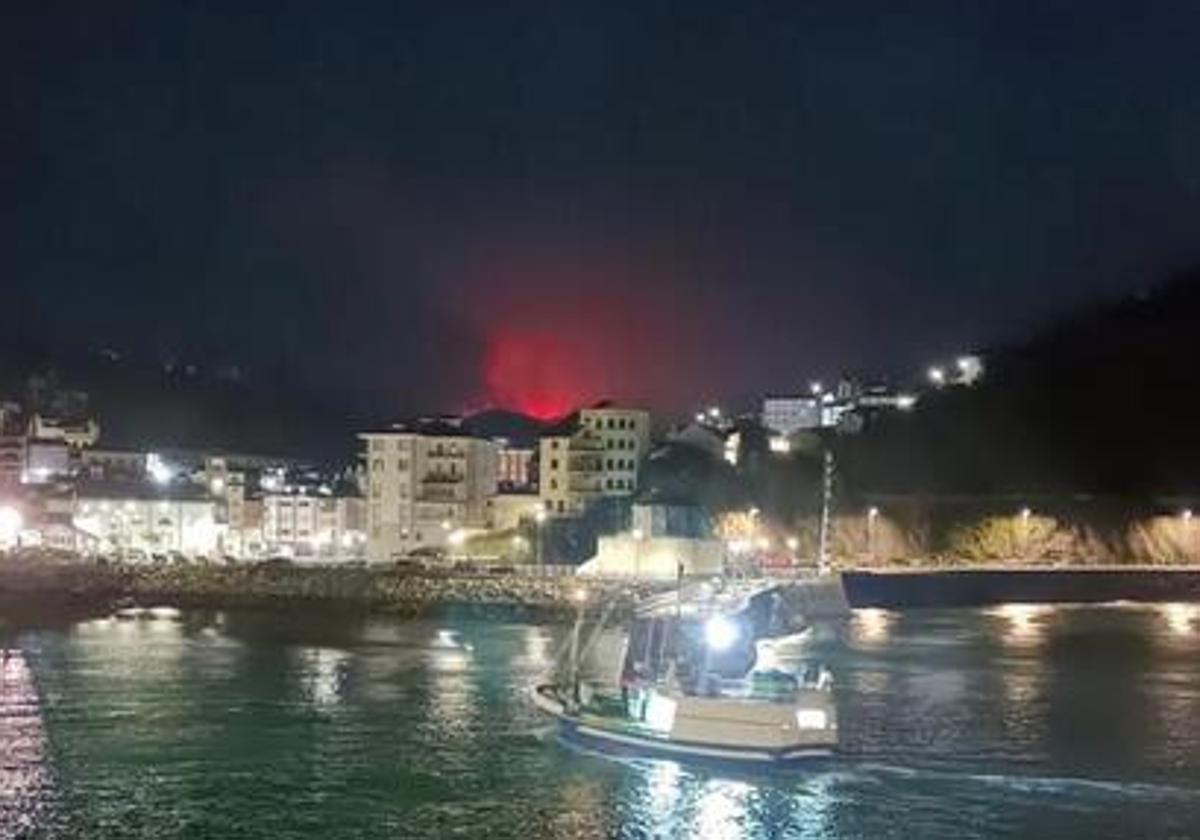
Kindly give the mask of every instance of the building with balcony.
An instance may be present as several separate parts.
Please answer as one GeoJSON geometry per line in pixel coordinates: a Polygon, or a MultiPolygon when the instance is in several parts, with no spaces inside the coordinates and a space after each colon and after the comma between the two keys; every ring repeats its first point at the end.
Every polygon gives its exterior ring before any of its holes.
{"type": "Polygon", "coordinates": [[[268,556],[283,556],[302,562],[324,563],[363,559],[365,555],[366,529],[363,500],[355,496],[331,496],[284,493],[267,493],[261,499],[262,510],[261,527],[263,550],[268,556]]]}
{"type": "Polygon", "coordinates": [[[423,420],[381,431],[363,433],[367,504],[367,556],[374,562],[406,556],[414,550],[448,547],[464,532],[485,528],[488,521],[488,500],[497,493],[498,446],[493,441],[473,436],[455,419],[440,418],[423,420]]]}
{"type": "Polygon", "coordinates": [[[650,438],[650,418],[648,412],[638,409],[616,407],[609,403],[600,403],[592,407],[583,409],[546,431],[540,441],[539,464],[539,491],[545,510],[554,515],[571,515],[580,513],[592,499],[607,497],[629,497],[637,491],[640,466],[648,451],[650,438]]]}
{"type": "Polygon", "coordinates": [[[498,488],[503,492],[522,492],[532,490],[536,485],[534,449],[513,445],[502,438],[497,441],[497,476],[498,488]]]}

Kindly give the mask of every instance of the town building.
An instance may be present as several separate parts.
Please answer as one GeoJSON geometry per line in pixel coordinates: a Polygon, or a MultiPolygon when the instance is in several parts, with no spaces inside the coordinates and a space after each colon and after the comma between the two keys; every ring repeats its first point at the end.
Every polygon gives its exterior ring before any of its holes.
{"type": "Polygon", "coordinates": [[[763,399],[761,415],[762,425],[774,435],[771,442],[774,451],[783,452],[788,450],[788,438],[800,432],[828,429],[843,432],[858,432],[866,420],[882,412],[911,410],[917,401],[914,395],[896,392],[884,385],[862,386],[852,380],[842,379],[833,390],[823,390],[814,385],[808,394],[791,396],[771,396],[763,399]]]}
{"type": "Polygon", "coordinates": [[[456,418],[427,419],[358,436],[365,444],[367,503],[368,557],[375,562],[404,557],[414,550],[447,547],[462,539],[465,532],[486,527],[488,519],[487,501],[497,493],[497,443],[471,435],[456,418]]]}
{"type": "Polygon", "coordinates": [[[27,434],[30,439],[45,441],[61,441],[71,449],[76,451],[94,446],[100,437],[100,424],[92,418],[75,421],[68,421],[44,416],[36,412],[31,415],[27,434]]]}
{"type": "Polygon", "coordinates": [[[763,400],[762,411],[762,425],[774,434],[786,437],[798,432],[822,427],[822,404],[819,396],[768,396],[763,400]]]}
{"type": "Polygon", "coordinates": [[[74,462],[72,458],[72,450],[65,440],[59,439],[44,440],[40,439],[26,439],[24,447],[25,460],[21,481],[26,484],[44,484],[69,478],[74,470],[74,462]]]}
{"type": "Polygon", "coordinates": [[[150,455],[145,452],[134,450],[123,450],[103,448],[89,448],[79,452],[79,460],[81,471],[88,479],[113,481],[122,480],[140,480],[146,477],[150,455]]]}
{"type": "Polygon", "coordinates": [[[637,491],[640,466],[648,451],[650,439],[650,415],[644,410],[618,407],[604,402],[579,411],[545,432],[540,440],[539,463],[539,493],[546,511],[554,515],[572,515],[580,513],[591,500],[606,497],[630,497],[637,491]]]}
{"type": "Polygon", "coordinates": [[[264,552],[270,556],[282,556],[301,562],[335,562],[364,559],[366,550],[364,500],[355,496],[309,495],[305,493],[268,493],[261,498],[262,512],[261,529],[264,552]]]}
{"type": "Polygon", "coordinates": [[[691,505],[649,503],[634,505],[632,509],[632,529],[623,533],[598,536],[596,554],[579,567],[577,574],[588,577],[626,578],[645,581],[675,581],[680,576],[718,575],[722,573],[725,563],[725,546],[713,537],[702,511],[691,505]]]}
{"type": "Polygon", "coordinates": [[[503,492],[517,492],[528,491],[536,486],[536,475],[534,467],[535,457],[535,450],[531,448],[515,446],[503,439],[497,439],[497,479],[498,489],[503,492]]]}
{"type": "Polygon", "coordinates": [[[72,524],[99,553],[134,562],[154,562],[180,558],[213,560],[218,558],[223,525],[218,522],[218,503],[204,494],[192,492],[159,493],[145,485],[85,485],[78,487],[74,496],[72,524]]]}

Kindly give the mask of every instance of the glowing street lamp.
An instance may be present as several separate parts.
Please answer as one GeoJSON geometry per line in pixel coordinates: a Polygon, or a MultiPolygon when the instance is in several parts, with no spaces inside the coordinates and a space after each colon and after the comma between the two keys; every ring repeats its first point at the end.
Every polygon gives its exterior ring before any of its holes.
{"type": "Polygon", "coordinates": [[[939,386],[944,385],[947,377],[943,368],[935,366],[928,369],[928,378],[934,385],[939,386]]]}
{"type": "Polygon", "coordinates": [[[814,381],[809,384],[810,393],[814,395],[819,395],[822,393],[823,389],[822,383],[818,381],[814,381]]]}

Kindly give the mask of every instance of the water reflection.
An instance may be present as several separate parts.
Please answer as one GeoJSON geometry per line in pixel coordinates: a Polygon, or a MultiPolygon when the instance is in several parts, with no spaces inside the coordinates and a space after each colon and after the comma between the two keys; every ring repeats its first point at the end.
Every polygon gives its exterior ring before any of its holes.
{"type": "Polygon", "coordinates": [[[317,707],[329,707],[337,704],[341,698],[352,658],[346,651],[330,648],[306,648],[299,652],[302,685],[306,697],[317,707]]]}
{"type": "Polygon", "coordinates": [[[702,789],[697,803],[695,824],[689,835],[704,840],[723,840],[747,835],[745,819],[747,808],[747,799],[753,788],[745,782],[714,779],[707,782],[702,789]]]}
{"type": "Polygon", "coordinates": [[[1179,636],[1188,636],[1193,634],[1195,630],[1194,624],[1200,616],[1200,605],[1188,603],[1168,603],[1160,605],[1159,612],[1172,632],[1179,636]]]}
{"type": "Polygon", "coordinates": [[[855,609],[851,623],[851,631],[852,637],[865,647],[875,648],[881,647],[887,643],[894,618],[894,614],[887,610],[875,608],[855,609]]]}
{"type": "Polygon", "coordinates": [[[443,628],[436,631],[428,649],[427,664],[429,679],[428,714],[431,722],[438,726],[443,735],[461,737],[467,734],[478,710],[477,690],[475,685],[474,646],[465,640],[455,631],[443,628]]]}
{"type": "Polygon", "coordinates": [[[1047,628],[1045,619],[1054,612],[1055,607],[1051,605],[1014,603],[1004,605],[988,610],[986,614],[1002,619],[1006,624],[1003,634],[1004,641],[1011,645],[1021,647],[1034,647],[1044,640],[1047,628]]]}
{"type": "Polygon", "coordinates": [[[19,650],[5,648],[0,642],[0,837],[19,837],[31,832],[41,823],[48,806],[49,782],[45,760],[45,737],[38,694],[25,659],[19,650]]]}

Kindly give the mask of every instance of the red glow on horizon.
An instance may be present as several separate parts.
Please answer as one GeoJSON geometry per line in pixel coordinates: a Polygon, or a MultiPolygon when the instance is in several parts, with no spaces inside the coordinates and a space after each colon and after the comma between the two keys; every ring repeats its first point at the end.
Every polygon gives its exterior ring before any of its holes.
{"type": "Polygon", "coordinates": [[[484,379],[491,401],[500,406],[521,412],[541,420],[550,420],[560,417],[597,398],[597,391],[602,384],[596,370],[590,370],[578,351],[558,336],[548,333],[513,333],[494,334],[488,341],[484,361],[484,379]]]}

